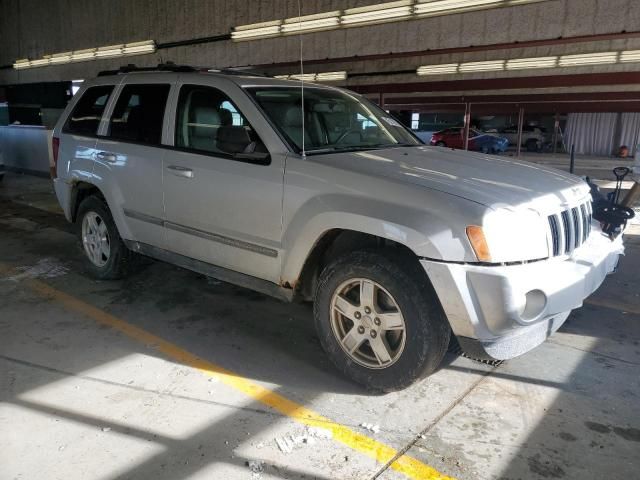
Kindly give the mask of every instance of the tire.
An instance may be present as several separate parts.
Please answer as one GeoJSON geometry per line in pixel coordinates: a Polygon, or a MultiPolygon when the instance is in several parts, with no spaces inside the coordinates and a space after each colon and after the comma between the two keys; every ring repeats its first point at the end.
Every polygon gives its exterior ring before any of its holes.
{"type": "Polygon", "coordinates": [[[438,366],[447,350],[450,337],[450,328],[434,290],[417,260],[408,255],[391,250],[372,249],[351,252],[338,258],[327,266],[320,275],[314,303],[314,318],[320,341],[332,362],[345,376],[370,389],[387,392],[403,389],[432,373],[438,366]],[[369,314],[364,306],[369,302],[350,299],[343,310],[355,309],[347,316],[337,312],[335,300],[342,306],[345,299],[352,295],[355,290],[350,290],[351,281],[359,291],[366,282],[374,284],[374,309],[369,314]],[[382,343],[391,360],[381,363],[381,357],[374,352],[371,337],[378,347],[382,343]],[[399,324],[402,319],[404,330],[383,330],[384,325],[399,324]],[[394,303],[400,316],[391,308],[387,314],[383,313],[394,303]],[[347,353],[347,346],[358,345],[352,353],[347,353]],[[388,320],[381,326],[377,315],[388,320]],[[374,338],[372,331],[377,328],[380,333],[374,338]]]}
{"type": "Polygon", "coordinates": [[[436,142],[435,146],[442,147],[446,147],[446,143],[443,141],[439,141],[437,142],[436,142]]]}
{"type": "Polygon", "coordinates": [[[525,144],[525,146],[528,152],[537,152],[539,149],[537,140],[533,139],[529,139],[525,144]]]}
{"type": "Polygon", "coordinates": [[[492,149],[488,146],[487,145],[483,145],[481,148],[481,150],[483,154],[487,154],[491,153],[492,149]]]}
{"type": "Polygon", "coordinates": [[[76,224],[77,224],[78,234],[87,262],[88,268],[93,277],[103,280],[114,280],[126,276],[131,270],[135,263],[136,255],[127,248],[121,238],[109,209],[104,200],[96,196],[90,196],[83,200],[78,208],[76,224]],[[98,249],[91,246],[98,243],[97,236],[104,238],[105,231],[109,248],[108,255],[98,249]],[[89,230],[91,217],[100,230],[98,236],[89,230]],[[99,254],[101,262],[96,262],[95,258],[99,254]],[[90,251],[98,254],[91,257],[90,251]]]}

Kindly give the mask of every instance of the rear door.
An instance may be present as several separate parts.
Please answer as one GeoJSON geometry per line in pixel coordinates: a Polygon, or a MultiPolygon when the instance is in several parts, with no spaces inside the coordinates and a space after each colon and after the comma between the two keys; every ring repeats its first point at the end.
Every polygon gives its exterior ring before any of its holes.
{"type": "Polygon", "coordinates": [[[60,177],[70,180],[81,180],[91,182],[91,176],[93,168],[93,159],[95,155],[96,139],[103,114],[116,88],[113,83],[100,85],[99,79],[95,84],[77,93],[73,103],[70,107],[70,112],[59,132],[54,132],[54,136],[59,137],[58,166],[60,177]]]}
{"type": "Polygon", "coordinates": [[[278,282],[280,271],[279,257],[281,250],[284,155],[277,153],[277,148],[269,150],[270,128],[248,96],[236,85],[231,82],[202,75],[202,81],[209,85],[180,84],[175,111],[174,150],[168,153],[164,160],[164,183],[168,248],[182,255],[222,267],[274,282],[278,282]],[[246,152],[264,153],[264,159],[251,158],[246,152]]]}
{"type": "Polygon", "coordinates": [[[106,186],[108,201],[122,237],[162,248],[166,245],[163,226],[164,214],[162,183],[162,163],[166,150],[162,145],[165,111],[170,90],[176,76],[170,73],[137,75],[125,79],[119,87],[117,99],[108,113],[108,121],[102,126],[96,148],[94,174],[101,177],[106,186]]]}

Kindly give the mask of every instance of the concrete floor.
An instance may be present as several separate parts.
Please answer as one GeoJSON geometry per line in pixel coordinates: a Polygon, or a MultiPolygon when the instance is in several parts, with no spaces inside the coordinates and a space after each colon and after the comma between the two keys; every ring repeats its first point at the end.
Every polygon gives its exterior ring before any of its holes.
{"type": "Polygon", "coordinates": [[[627,236],[627,254],[620,267],[555,336],[534,351],[494,368],[449,354],[438,373],[404,391],[385,395],[374,395],[341,378],[326,359],[315,336],[308,305],[290,305],[154,261],[129,278],[118,282],[95,281],[86,275],[79,245],[60,213],[47,180],[9,174],[0,188],[0,479],[211,479],[286,478],[351,479],[440,478],[437,473],[461,479],[637,479],[640,461],[640,236],[627,236]],[[289,454],[281,451],[276,440],[292,436],[295,444],[289,454]],[[380,426],[379,433],[362,426],[363,422],[380,426]],[[309,424],[325,426],[323,430],[308,429],[309,424]],[[398,457],[391,468],[383,464],[398,457]]]}

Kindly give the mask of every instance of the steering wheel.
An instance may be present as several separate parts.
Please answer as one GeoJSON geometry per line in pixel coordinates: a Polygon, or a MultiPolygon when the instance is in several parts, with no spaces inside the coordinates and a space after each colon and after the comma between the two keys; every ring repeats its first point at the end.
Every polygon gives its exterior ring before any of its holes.
{"type": "Polygon", "coordinates": [[[351,133],[356,133],[360,134],[360,130],[350,129],[344,132],[335,140],[334,144],[339,144],[351,133]]]}

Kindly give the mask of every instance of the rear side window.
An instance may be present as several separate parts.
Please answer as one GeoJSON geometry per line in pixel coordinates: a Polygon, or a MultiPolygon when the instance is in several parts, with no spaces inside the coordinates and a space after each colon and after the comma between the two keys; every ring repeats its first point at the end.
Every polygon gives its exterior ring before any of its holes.
{"type": "Polygon", "coordinates": [[[229,156],[240,153],[253,152],[267,152],[266,148],[246,119],[227,95],[215,88],[192,85],[185,85],[180,90],[176,120],[175,145],[181,148],[211,153],[216,155],[229,156]]]}
{"type": "Polygon", "coordinates": [[[108,136],[114,139],[151,144],[160,144],[161,140],[165,107],[170,88],[169,84],[135,84],[125,86],[119,96],[110,120],[108,136]]]}
{"type": "Polygon", "coordinates": [[[65,125],[64,132],[68,133],[84,135],[96,135],[101,118],[114,87],[110,85],[108,86],[101,86],[88,88],[77,103],[65,125]]]}

